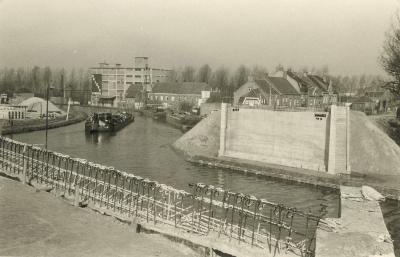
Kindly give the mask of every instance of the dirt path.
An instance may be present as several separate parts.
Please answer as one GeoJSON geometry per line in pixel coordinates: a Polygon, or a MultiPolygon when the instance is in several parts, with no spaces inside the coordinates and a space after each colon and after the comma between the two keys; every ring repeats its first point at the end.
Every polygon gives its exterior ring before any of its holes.
{"type": "Polygon", "coordinates": [[[133,228],[114,219],[94,212],[88,209],[77,208],[45,192],[38,192],[33,188],[0,176],[0,256],[161,256],[198,256],[189,248],[170,241],[158,235],[140,234],[135,233],[133,228]]]}

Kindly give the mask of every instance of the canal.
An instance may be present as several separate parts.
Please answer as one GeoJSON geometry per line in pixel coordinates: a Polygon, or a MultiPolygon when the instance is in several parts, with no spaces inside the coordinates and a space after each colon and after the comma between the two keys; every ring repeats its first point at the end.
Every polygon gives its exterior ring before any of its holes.
{"type": "MultiPolygon", "coordinates": [[[[48,130],[48,149],[67,154],[71,156],[83,158],[147,178],[185,190],[189,190],[188,184],[200,182],[216,186],[220,186],[232,191],[250,194],[275,202],[295,207],[299,209],[317,211],[322,203],[328,205],[329,216],[337,216],[338,196],[336,191],[269,179],[252,175],[239,174],[228,170],[217,169],[195,165],[185,161],[181,155],[172,149],[171,144],[182,135],[182,132],[164,123],[157,122],[149,118],[137,116],[134,122],[115,134],[84,134],[84,122],[64,127],[48,130]]],[[[45,140],[45,131],[36,131],[28,133],[12,135],[13,139],[32,144],[43,144],[45,140]]]]}
{"type": "MultiPolygon", "coordinates": [[[[337,190],[322,188],[295,183],[276,180],[249,174],[249,175],[233,172],[228,170],[211,168],[192,164],[185,161],[181,155],[172,149],[171,144],[182,135],[181,131],[171,127],[167,124],[154,121],[150,118],[136,116],[135,122],[115,134],[85,134],[83,122],[65,127],[49,130],[48,137],[48,145],[49,149],[76,157],[84,158],[94,162],[114,167],[121,170],[182,189],[189,190],[188,184],[200,182],[216,186],[220,186],[232,191],[255,195],[273,202],[280,203],[307,211],[317,212],[322,204],[328,205],[328,216],[337,218],[339,198],[337,190]]],[[[393,201],[388,201],[382,205],[385,220],[395,242],[396,256],[400,256],[400,213],[399,202],[393,201]]],[[[13,139],[32,144],[43,144],[45,140],[45,131],[40,131],[21,134],[10,135],[13,139]]]]}

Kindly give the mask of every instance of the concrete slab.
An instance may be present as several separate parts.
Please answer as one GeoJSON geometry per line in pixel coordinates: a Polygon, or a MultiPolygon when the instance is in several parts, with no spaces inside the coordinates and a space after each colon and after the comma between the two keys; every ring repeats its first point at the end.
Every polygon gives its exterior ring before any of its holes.
{"type": "Polygon", "coordinates": [[[341,218],[337,219],[325,219],[317,230],[316,252],[316,256],[321,257],[334,257],[339,256],[347,257],[387,256],[395,256],[392,241],[385,225],[379,202],[366,200],[362,195],[360,187],[351,187],[341,186],[341,218]]]}

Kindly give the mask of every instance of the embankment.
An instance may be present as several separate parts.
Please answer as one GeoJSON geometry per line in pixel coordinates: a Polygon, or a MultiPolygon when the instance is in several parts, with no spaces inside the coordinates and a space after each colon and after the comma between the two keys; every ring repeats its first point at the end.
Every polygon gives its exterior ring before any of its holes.
{"type": "Polygon", "coordinates": [[[400,145],[400,119],[396,119],[394,112],[393,114],[384,115],[380,115],[368,116],[369,119],[374,123],[381,129],[391,138],[399,145],[400,145]]]}
{"type": "MultiPolygon", "coordinates": [[[[1,133],[3,135],[22,133],[46,129],[46,119],[33,119],[31,120],[26,120],[14,121],[12,126],[7,122],[3,122],[1,133]]],[[[65,117],[60,117],[53,119],[49,119],[48,125],[48,129],[56,128],[65,126],[77,123],[85,120],[87,116],[84,112],[71,112],[68,120],[65,120],[65,117]]]]}
{"type": "Polygon", "coordinates": [[[225,157],[217,157],[219,148],[220,118],[220,112],[213,112],[207,118],[203,120],[180,138],[173,144],[174,148],[184,153],[188,161],[212,167],[224,168],[240,172],[249,173],[281,179],[295,181],[302,183],[336,188],[342,184],[355,186],[359,186],[363,184],[373,186],[386,196],[394,199],[398,199],[400,192],[400,148],[386,134],[370,121],[365,114],[358,112],[351,112],[350,119],[350,160],[352,175],[348,176],[337,176],[322,172],[267,163],[265,162],[225,157]]]}
{"type": "Polygon", "coordinates": [[[182,152],[186,155],[191,157],[198,156],[217,157],[218,153],[219,145],[220,121],[220,111],[216,111],[211,113],[190,130],[186,133],[174,143],[174,147],[182,152]]]}
{"type": "Polygon", "coordinates": [[[382,130],[371,121],[364,113],[353,111],[350,117],[350,129],[351,133],[350,138],[350,159],[351,171],[354,172],[364,174],[389,175],[400,175],[400,147],[382,130]]]}

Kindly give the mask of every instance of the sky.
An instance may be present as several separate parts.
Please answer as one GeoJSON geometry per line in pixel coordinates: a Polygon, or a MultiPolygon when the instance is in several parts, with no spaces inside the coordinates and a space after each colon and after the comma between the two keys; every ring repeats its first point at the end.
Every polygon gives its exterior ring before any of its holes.
{"type": "Polygon", "coordinates": [[[362,74],[384,74],[377,60],[381,52],[385,33],[389,28],[394,15],[400,6],[400,0],[0,0],[0,67],[28,67],[33,65],[72,68],[96,66],[98,62],[120,63],[126,66],[133,66],[135,56],[149,56],[152,67],[167,68],[177,68],[186,65],[200,66],[206,63],[215,68],[223,66],[233,69],[242,64],[249,66],[260,65],[271,71],[279,64],[295,69],[328,66],[331,74],[343,75],[362,74]]]}

